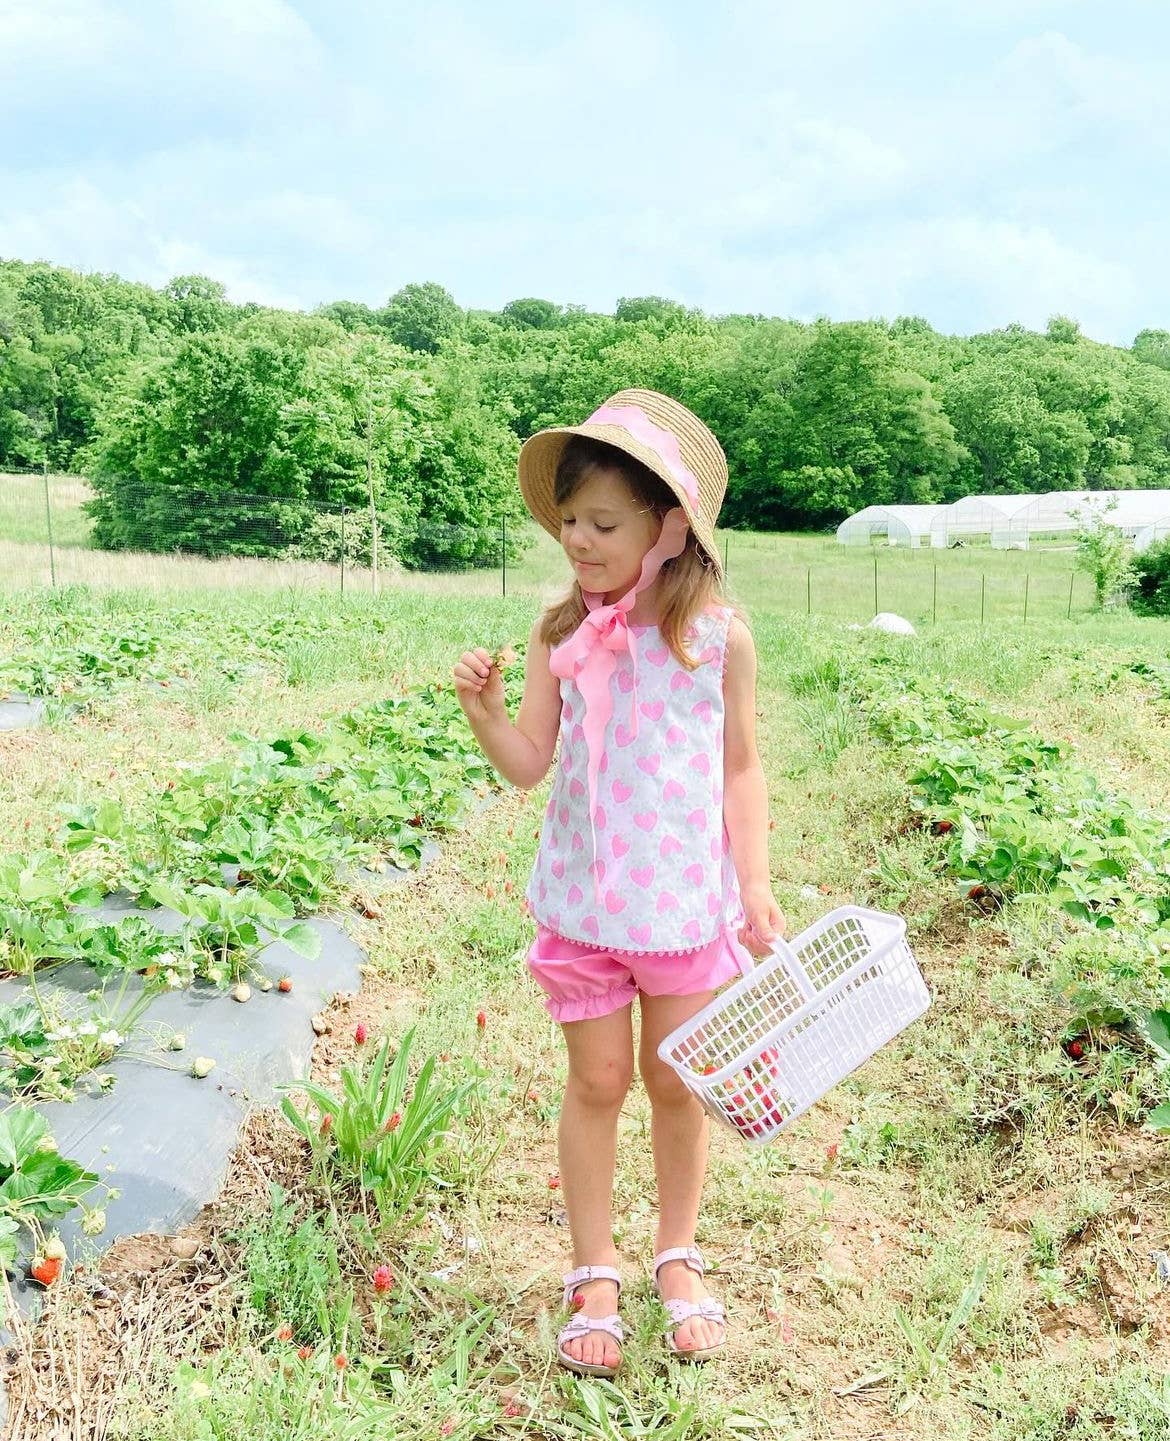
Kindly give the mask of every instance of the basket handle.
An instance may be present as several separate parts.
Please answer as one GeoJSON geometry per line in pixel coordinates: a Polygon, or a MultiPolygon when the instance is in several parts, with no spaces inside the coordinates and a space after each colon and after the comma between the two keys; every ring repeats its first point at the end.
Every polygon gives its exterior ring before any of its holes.
{"type": "Polygon", "coordinates": [[[780,959],[796,983],[806,1002],[814,999],[818,993],[803,966],[795,949],[782,937],[778,937],[771,945],[771,956],[780,959]]]}

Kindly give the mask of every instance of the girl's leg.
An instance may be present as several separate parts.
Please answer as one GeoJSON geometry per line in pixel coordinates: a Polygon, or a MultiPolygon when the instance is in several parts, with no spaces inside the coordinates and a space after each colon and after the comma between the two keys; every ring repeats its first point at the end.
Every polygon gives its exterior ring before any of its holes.
{"type": "MultiPolygon", "coordinates": [[[[657,1057],[657,1047],[664,1037],[711,1001],[713,991],[690,995],[641,995],[640,1068],[652,1106],[652,1142],[659,1197],[659,1219],[655,1250],[693,1246],[706,1170],[708,1143],[708,1120],[700,1104],[672,1070],[657,1057]]],[[[697,1302],[708,1294],[701,1278],[681,1261],[668,1263],[661,1269],[660,1282],[663,1296],[697,1302]]],[[[692,1317],[675,1331],[675,1344],[681,1349],[701,1349],[720,1343],[723,1328],[710,1321],[692,1317]]]]}
{"type": "MultiPolygon", "coordinates": [[[[564,1023],[562,1027],[569,1053],[569,1073],[559,1122],[559,1155],[561,1182],[572,1236],[574,1265],[617,1265],[617,1254],[612,1235],[611,1210],[618,1116],[633,1076],[631,1004],[616,1011],[598,1018],[564,1023]]],[[[571,1341],[566,1348],[577,1360],[607,1366],[617,1365],[620,1353],[613,1339],[601,1333],[571,1341]]],[[[601,1280],[584,1284],[579,1290],[584,1315],[595,1318],[614,1314],[617,1309],[617,1289],[613,1282],[601,1280]]]]}

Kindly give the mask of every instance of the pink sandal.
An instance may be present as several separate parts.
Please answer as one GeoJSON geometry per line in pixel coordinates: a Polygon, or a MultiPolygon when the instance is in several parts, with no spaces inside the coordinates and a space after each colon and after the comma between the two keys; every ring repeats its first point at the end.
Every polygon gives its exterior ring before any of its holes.
{"type": "Polygon", "coordinates": [[[681,1360],[700,1362],[710,1359],[722,1349],[726,1341],[726,1318],[723,1306],[709,1295],[696,1303],[677,1298],[668,1299],[662,1296],[659,1272],[664,1265],[674,1261],[682,1261],[701,1278],[705,1275],[705,1264],[701,1254],[695,1247],[677,1247],[664,1250],[655,1256],[653,1266],[655,1288],[670,1318],[666,1331],[667,1345],[672,1354],[681,1360]],[[699,1318],[720,1326],[723,1330],[723,1337],[714,1345],[702,1348],[682,1348],[675,1341],[675,1333],[686,1321],[693,1318],[699,1318]]]}
{"type": "MultiPolygon", "coordinates": [[[[600,1318],[589,1318],[577,1311],[559,1333],[557,1339],[557,1358],[561,1365],[576,1374],[606,1378],[613,1378],[621,1367],[621,1358],[615,1366],[580,1361],[565,1351],[566,1343],[594,1333],[603,1333],[610,1336],[620,1348],[624,1345],[625,1336],[624,1325],[619,1315],[615,1314],[600,1318]]],[[[608,1280],[616,1283],[620,1295],[622,1284],[620,1274],[615,1268],[607,1266],[581,1266],[563,1277],[564,1284],[563,1303],[566,1308],[572,1307],[578,1288],[583,1284],[596,1280],[608,1280]]]]}

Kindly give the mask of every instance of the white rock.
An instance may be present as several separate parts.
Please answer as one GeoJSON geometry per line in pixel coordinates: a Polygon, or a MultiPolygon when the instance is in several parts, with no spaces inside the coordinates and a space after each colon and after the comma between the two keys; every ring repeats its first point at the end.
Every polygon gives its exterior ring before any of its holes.
{"type": "Polygon", "coordinates": [[[910,635],[916,635],[916,630],[908,620],[894,613],[884,612],[876,615],[869,623],[869,627],[893,634],[910,635]]]}

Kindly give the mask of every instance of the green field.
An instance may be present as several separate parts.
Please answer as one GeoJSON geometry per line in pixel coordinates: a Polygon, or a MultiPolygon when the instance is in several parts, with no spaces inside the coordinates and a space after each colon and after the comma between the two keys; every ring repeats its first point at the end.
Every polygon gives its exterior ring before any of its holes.
{"type": "MultiPolygon", "coordinates": [[[[718,1132],[701,1237],[732,1319],[727,1358],[696,1373],[666,1363],[645,1275],[653,1228],[644,1099],[634,1091],[623,1118],[615,1213],[634,1333],[618,1385],[577,1384],[549,1365],[567,1239],[553,1178],[563,1050],[516,958],[530,927],[519,906],[545,793],[508,794],[445,841],[440,859],[407,887],[363,892],[372,920],[336,904],[371,959],[360,998],[334,1006],[315,1070],[323,1085],[357,1057],[355,1022],[396,1039],[417,1022],[420,1053],[449,1055],[448,1071],[483,1083],[476,1111],[459,1126],[444,1190],[428,1194],[416,1223],[385,1224],[275,1117],[258,1117],[233,1165],[223,1204],[201,1219],[197,1261],[143,1269],[133,1244],[117,1246],[100,1273],[116,1309],[95,1312],[86,1278],[66,1282],[41,1329],[22,1336],[11,1389],[36,1434],[50,1435],[49,1376],[89,1375],[92,1424],[68,1434],[173,1441],[209,1436],[454,1437],[907,1438],[942,1441],[1168,1436],[1170,1326],[1149,1253],[1170,1250],[1166,1142],[1142,1127],[1166,1083],[1133,1037],[1101,1026],[1078,1064],[1060,1046],[1073,1017],[1068,970],[1093,938],[1041,897],[987,912],[971,904],[944,865],[943,841],[913,818],[910,756],[879,738],[847,677],[896,672],[977,697],[1069,748],[1070,761],[1162,817],[1170,817],[1170,745],[1160,671],[1170,675],[1170,628],[1124,616],[949,621],[906,643],[798,614],[803,562],[838,576],[824,594],[842,618],[868,616],[865,565],[823,540],[732,537],[731,580],[751,611],[761,662],[758,712],[774,822],[770,854],[778,897],[795,931],[834,905],[853,900],[902,913],[935,999],[932,1010],[767,1149],[752,1152],[718,1132]],[[395,1290],[379,1310],[368,1282],[375,1262],[392,1266],[395,1290]],[[331,1363],[341,1345],[356,1359],[344,1378],[331,1363]],[[284,1187],[285,1209],[271,1210],[271,1182],[284,1187]],[[308,1359],[279,1338],[287,1323],[308,1359]]],[[[232,737],[318,729],[342,710],[445,677],[465,645],[495,646],[527,634],[538,593],[556,578],[555,547],[540,544],[501,599],[481,577],[432,577],[348,602],[288,585],[277,592],[107,589],[11,592],[0,618],[0,676],[39,658],[87,709],[38,731],[0,736],[0,828],[21,855],[57,846],[59,807],[110,797],[128,818],[144,815],[185,767],[233,753],[232,737]],[[95,668],[92,657],[130,633],[150,638],[150,664],[95,668]]],[[[1054,617],[1068,591],[1068,556],[940,554],[950,584],[971,587],[987,564],[1005,588],[1028,569],[1054,617]]],[[[922,597],[934,557],[880,552],[879,579],[922,597]]],[[[1128,976],[1094,971],[1091,984],[1132,1003],[1137,951],[1128,976]]]]}
{"type": "MultiPolygon", "coordinates": [[[[758,535],[742,532],[720,532],[732,596],[751,613],[808,614],[857,622],[868,621],[876,611],[894,611],[919,624],[957,620],[981,621],[990,625],[1026,618],[1029,623],[1086,614],[1092,603],[1092,586],[1088,576],[1074,571],[1071,547],[1005,553],[978,546],[957,550],[841,547],[831,535],[758,535]]],[[[108,586],[142,584],[164,590],[221,586],[227,588],[342,588],[338,568],[308,563],[240,560],[211,562],[189,557],[111,553],[88,550],[89,523],[78,507],[86,492],[83,482],[66,477],[50,478],[57,583],[108,586]]],[[[560,548],[542,531],[529,527],[524,557],[500,569],[444,575],[383,570],[378,588],[489,597],[507,590],[509,596],[539,598],[553,594],[566,580],[560,548]]],[[[0,476],[0,583],[14,586],[49,583],[51,577],[45,524],[43,483],[39,477],[0,476]]],[[[370,572],[355,570],[345,576],[347,592],[370,593],[370,572]]]]}

